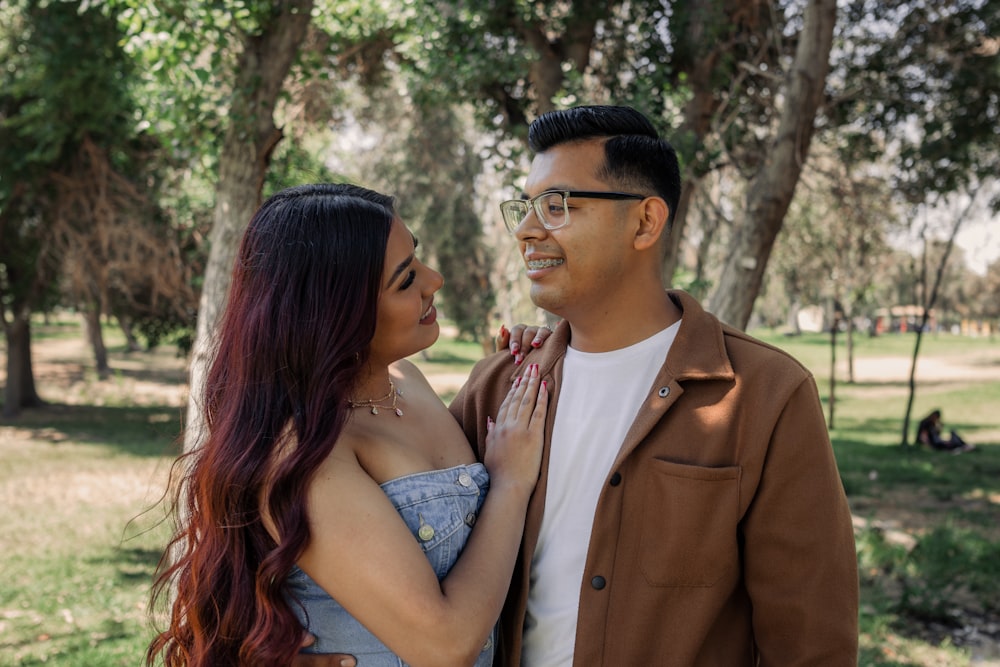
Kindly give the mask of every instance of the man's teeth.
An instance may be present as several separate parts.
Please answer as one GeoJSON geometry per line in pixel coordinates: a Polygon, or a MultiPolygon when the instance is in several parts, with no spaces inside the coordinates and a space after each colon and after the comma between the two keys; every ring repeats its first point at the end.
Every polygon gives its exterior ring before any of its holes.
{"type": "Polygon", "coordinates": [[[541,260],[527,260],[527,267],[532,270],[536,270],[561,265],[565,261],[561,259],[545,259],[541,260]]]}

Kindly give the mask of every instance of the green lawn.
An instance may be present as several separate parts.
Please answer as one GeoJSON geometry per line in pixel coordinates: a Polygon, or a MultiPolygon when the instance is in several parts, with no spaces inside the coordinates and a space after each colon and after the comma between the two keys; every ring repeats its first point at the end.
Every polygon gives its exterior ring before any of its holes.
{"type": "MultiPolygon", "coordinates": [[[[90,360],[71,349],[40,358],[39,393],[58,404],[0,425],[0,572],[0,665],[138,666],[150,636],[145,607],[150,579],[168,530],[156,505],[177,446],[175,440],[182,413],[181,402],[145,392],[159,378],[174,389],[183,376],[183,362],[166,349],[154,355],[126,354],[109,330],[113,378],[101,383],[87,370],[90,360]]],[[[981,360],[995,370],[991,377],[959,380],[920,380],[913,418],[940,406],[947,422],[981,447],[975,452],[958,456],[898,447],[906,396],[906,381],[890,378],[847,386],[841,373],[836,388],[836,426],[831,433],[844,482],[858,525],[858,554],[862,577],[862,665],[989,665],[989,644],[975,644],[970,627],[982,633],[1000,622],[1000,376],[1000,341],[929,335],[924,342],[922,359],[981,360]]],[[[829,400],[829,349],[827,336],[786,337],[770,332],[757,332],[762,338],[791,352],[815,372],[824,402],[829,400]]],[[[429,376],[465,373],[481,353],[476,344],[442,340],[424,356],[413,358],[429,376]]],[[[857,339],[857,361],[908,356],[912,350],[912,334],[857,339]]],[[[39,353],[52,344],[72,344],[75,326],[38,326],[35,330],[39,353]]]]}

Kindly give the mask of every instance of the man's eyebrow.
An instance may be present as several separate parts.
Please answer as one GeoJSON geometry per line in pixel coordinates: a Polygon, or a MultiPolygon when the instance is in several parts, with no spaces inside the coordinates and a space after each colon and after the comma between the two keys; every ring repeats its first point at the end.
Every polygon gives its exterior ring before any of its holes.
{"type": "MultiPolygon", "coordinates": [[[[561,192],[571,191],[574,189],[565,185],[558,185],[558,184],[546,188],[538,193],[539,195],[544,193],[561,192]]],[[[531,199],[527,192],[522,191],[520,194],[520,198],[523,200],[527,200],[531,199]]]]}

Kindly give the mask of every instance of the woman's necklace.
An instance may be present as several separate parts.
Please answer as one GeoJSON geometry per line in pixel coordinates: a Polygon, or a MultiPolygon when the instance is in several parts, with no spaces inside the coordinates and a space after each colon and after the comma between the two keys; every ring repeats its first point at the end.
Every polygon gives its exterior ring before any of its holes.
{"type": "Polygon", "coordinates": [[[398,398],[402,395],[400,390],[396,388],[391,378],[389,378],[389,382],[390,388],[389,393],[382,397],[375,399],[371,399],[359,401],[348,401],[349,408],[370,408],[371,415],[379,415],[379,408],[391,409],[398,417],[403,417],[403,411],[397,406],[398,398]],[[391,398],[391,403],[385,404],[386,401],[390,401],[391,398]]]}

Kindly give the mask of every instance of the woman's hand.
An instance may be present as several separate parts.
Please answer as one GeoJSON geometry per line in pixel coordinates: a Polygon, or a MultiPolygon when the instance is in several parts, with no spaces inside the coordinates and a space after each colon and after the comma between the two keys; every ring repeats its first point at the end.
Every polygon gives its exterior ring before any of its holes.
{"type": "Polygon", "coordinates": [[[516,379],[500,407],[495,422],[488,418],[485,456],[484,461],[491,474],[491,486],[509,483],[525,485],[529,495],[538,480],[543,446],[545,419],[547,411],[548,393],[546,383],[540,379],[538,364],[530,364],[523,375],[516,379]]]}
{"type": "Polygon", "coordinates": [[[522,350],[530,348],[539,348],[552,333],[552,329],[546,326],[516,324],[509,330],[502,324],[495,340],[495,351],[500,351],[506,348],[514,358],[515,364],[520,364],[524,358],[522,350]]]}

